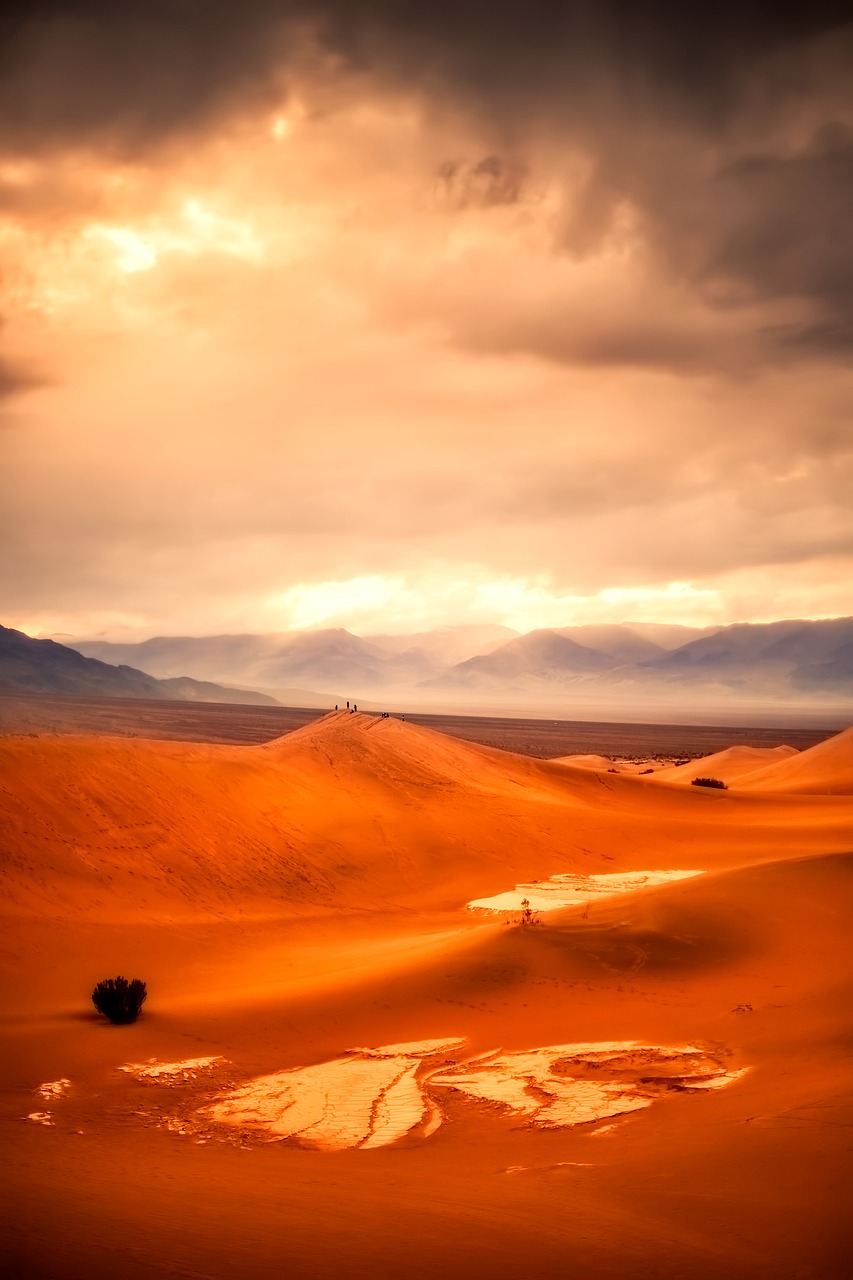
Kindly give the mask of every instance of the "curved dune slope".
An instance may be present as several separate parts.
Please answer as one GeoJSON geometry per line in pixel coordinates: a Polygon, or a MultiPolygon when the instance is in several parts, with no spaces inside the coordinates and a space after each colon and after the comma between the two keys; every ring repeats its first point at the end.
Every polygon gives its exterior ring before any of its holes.
{"type": "MultiPolygon", "coordinates": [[[[853,909],[853,806],[848,796],[699,788],[515,757],[388,719],[332,715],[271,745],[242,748],[80,737],[0,740],[0,1034],[6,1143],[0,1212],[15,1249],[9,1275],[141,1280],[156,1274],[276,1280],[283,1275],[515,1280],[522,1275],[760,1280],[848,1275],[850,914],[853,909]],[[601,874],[669,867],[708,873],[549,913],[542,927],[510,927],[473,917],[464,902],[562,871],[601,874]],[[95,980],[118,972],[146,979],[150,996],[138,1024],[111,1028],[88,1004],[95,980]]],[[[837,776],[838,740],[805,770],[814,781],[837,776]]],[[[814,752],[772,766],[796,766],[814,752]]]]}
{"type": "Polygon", "coordinates": [[[841,733],[802,752],[747,774],[739,780],[738,786],[750,790],[789,792],[804,795],[853,795],[853,726],[841,733]]]}
{"type": "Polygon", "coordinates": [[[742,745],[738,745],[692,761],[687,765],[672,766],[656,771],[653,777],[657,780],[689,785],[698,777],[716,777],[730,785],[737,782],[745,775],[798,754],[795,748],[783,745],[773,748],[760,748],[742,745]]]}
{"type": "Polygon", "coordinates": [[[806,805],[796,798],[697,794],[698,789],[648,788],[641,779],[592,773],[468,744],[397,720],[334,713],[264,747],[236,747],[96,738],[8,738],[0,742],[0,831],[8,854],[0,873],[6,902],[18,910],[106,919],[254,915],[346,909],[373,910],[392,904],[444,909],[561,871],[603,872],[676,866],[693,869],[846,848],[850,838],[838,800],[806,805]]]}
{"type": "Polygon", "coordinates": [[[550,763],[602,772],[635,774],[652,772],[656,766],[649,760],[635,760],[613,759],[599,754],[580,754],[567,756],[551,758],[550,763]]]}
{"type": "Polygon", "coordinates": [[[553,758],[549,763],[600,771],[606,771],[610,769],[621,771],[608,757],[596,754],[580,754],[553,758]]]}

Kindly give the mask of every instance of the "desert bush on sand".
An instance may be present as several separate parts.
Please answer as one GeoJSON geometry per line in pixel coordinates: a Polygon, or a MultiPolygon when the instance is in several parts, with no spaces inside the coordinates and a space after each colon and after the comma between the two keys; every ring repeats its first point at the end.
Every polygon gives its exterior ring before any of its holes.
{"type": "Polygon", "coordinates": [[[125,977],[118,977],[101,981],[96,986],[92,994],[92,1001],[96,1009],[115,1024],[126,1024],[136,1021],[147,996],[146,983],[136,978],[129,982],[125,977]]]}
{"type": "Polygon", "coordinates": [[[691,780],[691,785],[720,789],[727,789],[727,785],[720,779],[713,777],[698,777],[691,780]]]}
{"type": "Polygon", "coordinates": [[[522,911],[518,923],[525,926],[536,925],[540,923],[537,912],[531,906],[530,901],[526,897],[521,900],[522,911]]]}

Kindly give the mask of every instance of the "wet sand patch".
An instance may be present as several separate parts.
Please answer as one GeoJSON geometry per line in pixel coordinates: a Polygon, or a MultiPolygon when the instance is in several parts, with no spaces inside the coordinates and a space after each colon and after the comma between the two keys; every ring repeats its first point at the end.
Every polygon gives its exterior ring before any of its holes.
{"type": "Polygon", "coordinates": [[[460,1040],[432,1041],[357,1050],[332,1061],[256,1078],[197,1114],[216,1123],[326,1151],[387,1146],[412,1133],[424,1138],[435,1132],[444,1119],[433,1091],[451,1089],[471,1099],[493,1103],[540,1128],[563,1128],[592,1123],[646,1108],[668,1093],[721,1088],[741,1078],[749,1069],[729,1070],[724,1053],[696,1046],[652,1046],[636,1042],[608,1042],[558,1045],[507,1053],[497,1050],[454,1065],[429,1066],[429,1057],[456,1052],[463,1046],[460,1040]]]}
{"type": "Polygon", "coordinates": [[[117,1068],[121,1071],[132,1075],[139,1081],[187,1082],[195,1079],[200,1071],[209,1071],[226,1061],[221,1055],[217,1055],[170,1062],[159,1062],[155,1057],[144,1063],[129,1063],[117,1068]]]}
{"type": "Polygon", "coordinates": [[[585,875],[578,873],[559,873],[543,881],[515,885],[514,889],[491,897],[476,899],[467,903],[469,910],[498,913],[522,910],[523,900],[527,901],[534,912],[545,912],[585,903],[597,898],[630,892],[704,874],[696,870],[651,870],[585,875]]]}
{"type": "Polygon", "coordinates": [[[460,1070],[443,1070],[430,1078],[432,1087],[451,1088],[478,1099],[496,1104],[526,1118],[535,1127],[560,1128],[599,1121],[648,1107],[668,1092],[722,1087],[742,1077],[748,1069],[728,1071],[722,1056],[692,1045],[681,1048],[616,1042],[611,1044],[583,1044],[556,1046],[482,1057],[460,1070]]]}
{"type": "Polygon", "coordinates": [[[433,1133],[442,1119],[424,1093],[419,1078],[425,1059],[459,1049],[463,1042],[458,1038],[430,1040],[356,1050],[343,1057],[327,1062],[255,1078],[203,1112],[208,1118],[218,1123],[272,1135],[272,1139],[294,1139],[301,1145],[323,1150],[384,1147],[419,1129],[433,1133]]]}

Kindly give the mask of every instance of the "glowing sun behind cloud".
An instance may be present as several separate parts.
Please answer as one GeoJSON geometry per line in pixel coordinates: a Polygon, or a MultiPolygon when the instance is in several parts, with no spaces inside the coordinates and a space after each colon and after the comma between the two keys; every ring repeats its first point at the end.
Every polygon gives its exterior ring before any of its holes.
{"type": "MultiPolygon", "coordinates": [[[[0,138],[0,251],[6,265],[3,502],[11,535],[3,575],[9,622],[39,629],[163,631],[354,625],[371,631],[488,619],[518,628],[630,617],[696,623],[845,613],[853,564],[853,455],[847,426],[853,374],[820,340],[820,301],[799,278],[766,283],[767,262],[734,260],[747,158],[762,146],[779,185],[783,152],[816,174],[842,137],[805,130],[793,103],[781,100],[774,130],[747,100],[726,138],[689,114],[677,122],[645,101],[628,114],[649,163],[640,171],[619,144],[628,108],[603,72],[599,96],[550,80],[544,51],[542,79],[513,117],[476,77],[463,93],[448,65],[445,93],[419,74],[399,76],[394,58],[347,56],[307,28],[268,36],[271,73],[253,92],[225,94],[211,118],[192,117],[141,138],[116,115],[115,131],[47,129],[39,142],[0,138]],[[708,136],[728,156],[707,174],[708,136]],[[681,220],[665,242],[661,224],[675,204],[681,220]]],[[[813,122],[843,111],[829,71],[810,87],[813,122]]],[[[772,208],[808,219],[785,185],[772,208]]],[[[757,217],[765,194],[748,190],[757,217]]]]}

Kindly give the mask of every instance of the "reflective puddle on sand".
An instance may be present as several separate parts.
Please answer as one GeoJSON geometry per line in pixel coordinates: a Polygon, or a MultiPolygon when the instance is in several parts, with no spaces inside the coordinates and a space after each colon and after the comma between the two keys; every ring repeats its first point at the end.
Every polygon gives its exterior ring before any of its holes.
{"type": "Polygon", "coordinates": [[[63,1078],[56,1081],[47,1082],[39,1086],[35,1091],[40,1097],[46,1101],[50,1101],[60,1099],[66,1095],[71,1086],[71,1081],[67,1078],[63,1078]]]}
{"type": "MultiPolygon", "coordinates": [[[[198,1143],[227,1140],[241,1144],[289,1140],[306,1147],[327,1151],[386,1147],[408,1136],[427,1139],[445,1119],[439,1104],[452,1090],[464,1104],[490,1106],[520,1118],[527,1125],[551,1130],[592,1123],[649,1107],[657,1099],[676,1091],[684,1093],[721,1088],[741,1078],[750,1069],[730,1070],[724,1051],[696,1046],[655,1046],[632,1041],[561,1044],[510,1052],[499,1050],[464,1058],[465,1039],[453,1037],[357,1048],[326,1062],[280,1071],[234,1085],[234,1065],[220,1055],[165,1062],[128,1063],[118,1068],[146,1086],[169,1090],[168,1103],[152,1089],[154,1104],[132,1112],[141,1121],[194,1139],[198,1143]]],[[[57,1104],[57,1111],[34,1111],[24,1118],[52,1128],[62,1116],[70,1082],[65,1079],[40,1085],[34,1092],[42,1101],[57,1104]]]]}
{"type": "Polygon", "coordinates": [[[423,1073],[425,1060],[460,1048],[465,1042],[455,1037],[356,1050],[346,1056],[313,1066],[280,1072],[251,1081],[206,1110],[205,1115],[217,1122],[265,1132],[279,1138],[294,1138],[306,1146],[327,1150],[386,1146],[417,1130],[426,1138],[442,1121],[437,1107],[423,1091],[419,1073],[423,1073]]]}
{"type": "Polygon", "coordinates": [[[359,1050],[333,1061],[259,1077],[197,1113],[209,1121],[269,1135],[268,1140],[292,1139],[303,1145],[326,1151],[387,1146],[411,1133],[426,1138],[439,1127],[443,1115],[430,1095],[433,1090],[451,1090],[482,1102],[492,1103],[541,1128],[558,1128],[589,1123],[648,1107],[667,1092],[718,1088],[737,1080],[748,1070],[728,1071],[721,1057],[695,1046],[661,1047],[629,1042],[560,1045],[509,1053],[498,1051],[461,1063],[430,1067],[428,1059],[458,1050],[464,1042],[457,1039],[418,1042],[359,1050]]]}
{"type": "Polygon", "coordinates": [[[555,910],[568,906],[585,903],[595,898],[629,892],[696,876],[704,873],[694,870],[654,870],[592,875],[576,873],[560,873],[545,881],[516,885],[515,889],[490,897],[473,900],[467,904],[469,909],[499,913],[520,910],[525,898],[533,911],[542,912],[555,910]]]}
{"type": "Polygon", "coordinates": [[[195,1079],[199,1071],[209,1071],[226,1060],[220,1055],[208,1057],[201,1057],[173,1062],[159,1062],[153,1058],[144,1063],[128,1063],[119,1068],[122,1072],[129,1073],[139,1080],[161,1080],[187,1082],[195,1079]]]}
{"type": "MultiPolygon", "coordinates": [[[[58,1080],[44,1083],[35,1089],[34,1093],[45,1102],[57,1102],[66,1096],[71,1086],[71,1082],[67,1077],[58,1080]]],[[[53,1127],[55,1123],[52,1111],[35,1111],[27,1115],[26,1119],[45,1126],[53,1127]]]]}
{"type": "Polygon", "coordinates": [[[693,1045],[679,1048],[642,1045],[633,1041],[608,1044],[572,1044],[487,1056],[465,1065],[463,1070],[442,1071],[431,1078],[432,1087],[452,1088],[479,1099],[494,1103],[528,1119],[531,1124],[545,1128],[558,1128],[593,1122],[645,1108],[667,1092],[719,1088],[740,1078],[748,1069],[728,1071],[720,1058],[693,1045]]]}

